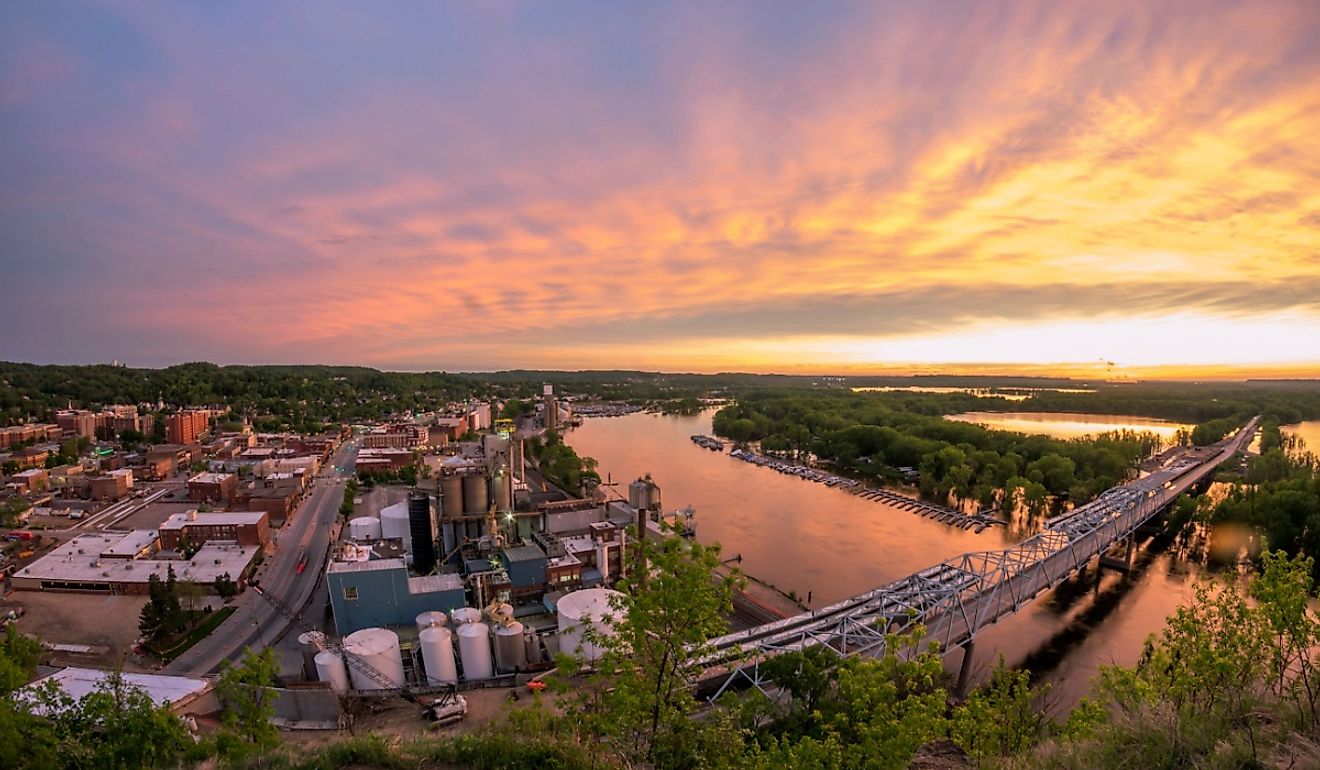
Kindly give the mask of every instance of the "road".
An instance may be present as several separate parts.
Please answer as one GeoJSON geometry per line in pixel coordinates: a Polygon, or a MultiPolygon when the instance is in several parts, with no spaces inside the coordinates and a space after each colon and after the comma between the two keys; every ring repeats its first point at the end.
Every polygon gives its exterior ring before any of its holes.
{"type": "MultiPolygon", "coordinates": [[[[275,535],[275,554],[268,557],[258,571],[261,587],[297,611],[308,603],[324,572],[331,538],[344,492],[346,480],[353,475],[354,444],[350,442],[339,450],[317,479],[313,490],[292,518],[275,535]],[[308,559],[300,574],[296,566],[304,553],[308,559]]],[[[268,603],[249,590],[235,600],[236,611],[217,630],[166,666],[166,672],[199,675],[218,671],[225,661],[238,659],[248,647],[260,648],[275,645],[288,630],[289,622],[268,603]]]]}

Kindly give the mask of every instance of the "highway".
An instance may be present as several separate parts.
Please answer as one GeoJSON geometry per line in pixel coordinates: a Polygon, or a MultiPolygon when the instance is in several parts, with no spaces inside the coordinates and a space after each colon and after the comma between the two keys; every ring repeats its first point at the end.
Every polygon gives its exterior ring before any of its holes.
{"type": "MultiPolygon", "coordinates": [[[[262,588],[296,610],[300,610],[307,604],[324,572],[331,538],[344,492],[346,480],[353,475],[354,444],[350,441],[342,447],[322,470],[311,493],[302,503],[295,514],[274,536],[275,554],[268,556],[257,572],[262,588]],[[300,574],[296,566],[304,553],[308,559],[300,574]]],[[[237,660],[247,648],[273,646],[286,632],[289,622],[253,591],[247,590],[234,601],[236,611],[214,632],[165,667],[167,672],[198,675],[217,672],[226,660],[237,660]]]]}

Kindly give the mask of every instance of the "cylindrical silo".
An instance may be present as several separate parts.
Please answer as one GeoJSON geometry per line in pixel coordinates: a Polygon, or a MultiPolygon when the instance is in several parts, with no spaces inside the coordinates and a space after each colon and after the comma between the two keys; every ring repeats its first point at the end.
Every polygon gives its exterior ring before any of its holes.
{"type": "Polygon", "coordinates": [[[487,512],[488,506],[488,485],[485,476],[479,473],[474,473],[463,476],[463,488],[464,510],[465,514],[483,514],[487,512]]]}
{"type": "Polygon", "coordinates": [[[320,631],[308,631],[300,634],[297,639],[302,659],[304,679],[309,680],[320,679],[315,662],[315,658],[322,648],[316,642],[325,637],[320,631]]]}
{"type": "Polygon", "coordinates": [[[404,673],[398,636],[392,631],[382,628],[366,628],[355,632],[344,638],[343,645],[346,652],[355,656],[364,663],[379,672],[388,682],[378,682],[354,666],[351,672],[351,679],[354,689],[363,690],[371,690],[401,688],[405,683],[404,673]]]}
{"type": "Polygon", "coordinates": [[[524,626],[520,623],[515,621],[505,625],[496,626],[494,633],[495,658],[497,670],[501,673],[510,673],[524,669],[527,663],[523,634],[524,626]]]}
{"type": "Polygon", "coordinates": [[[435,546],[435,522],[432,515],[429,495],[423,492],[410,492],[407,503],[414,569],[420,575],[427,575],[434,569],[437,557],[435,546]]]}
{"type": "Polygon", "coordinates": [[[480,610],[470,607],[463,607],[451,610],[450,616],[453,624],[457,627],[466,624],[481,622],[482,614],[480,610]]]}
{"type": "Polygon", "coordinates": [[[448,628],[433,626],[425,629],[419,634],[419,643],[429,685],[458,682],[452,635],[448,628]]]}
{"type": "Polygon", "coordinates": [[[524,643],[525,657],[528,663],[534,665],[544,662],[544,658],[540,641],[539,636],[534,629],[528,628],[525,629],[523,639],[524,643]]]}
{"type": "Polygon", "coordinates": [[[380,517],[382,537],[386,539],[398,538],[403,540],[405,551],[411,553],[412,546],[411,542],[409,512],[407,502],[405,501],[387,507],[381,510],[380,517]]]}
{"type": "Polygon", "coordinates": [[[349,525],[350,539],[357,541],[368,541],[382,539],[382,527],[381,520],[375,517],[364,517],[351,518],[349,525]]]}
{"type": "Polygon", "coordinates": [[[492,478],[492,495],[497,511],[504,512],[512,510],[512,476],[507,467],[501,465],[496,471],[492,478]]]}
{"type": "Polygon", "coordinates": [[[419,632],[433,626],[445,626],[448,622],[448,617],[443,611],[425,611],[416,616],[415,621],[419,632]]]}
{"type": "Polygon", "coordinates": [[[457,632],[459,639],[459,652],[463,667],[464,679],[469,681],[487,679],[493,676],[492,659],[488,627],[482,623],[476,622],[464,624],[458,627],[457,632]]]}
{"type": "Polygon", "coordinates": [[[586,629],[592,629],[596,635],[614,636],[615,632],[613,620],[623,612],[611,606],[611,599],[624,597],[620,592],[601,588],[592,588],[569,593],[560,598],[556,606],[558,621],[559,650],[582,660],[595,661],[606,651],[601,646],[584,638],[586,629]]]}
{"type": "Polygon", "coordinates": [[[317,653],[314,657],[314,663],[317,674],[317,678],[321,681],[329,683],[333,691],[340,695],[347,693],[349,686],[349,679],[345,663],[337,653],[327,650],[317,653]]]}
{"type": "Polygon", "coordinates": [[[464,512],[463,499],[463,490],[462,477],[456,474],[449,474],[441,477],[440,481],[442,513],[447,516],[458,516],[464,512]]]}
{"type": "Polygon", "coordinates": [[[502,624],[513,620],[514,614],[512,605],[508,603],[497,602],[487,607],[485,612],[488,619],[494,624],[502,624]]]}

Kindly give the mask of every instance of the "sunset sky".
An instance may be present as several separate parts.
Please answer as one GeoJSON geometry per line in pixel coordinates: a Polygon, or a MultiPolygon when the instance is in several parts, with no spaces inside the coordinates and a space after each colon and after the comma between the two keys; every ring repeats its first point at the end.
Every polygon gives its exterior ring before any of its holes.
{"type": "Polygon", "coordinates": [[[46,362],[346,363],[395,369],[624,368],[855,373],[925,371],[1320,376],[1320,2],[1151,2],[571,3],[162,3],[11,0],[0,10],[0,359],[46,362]]]}

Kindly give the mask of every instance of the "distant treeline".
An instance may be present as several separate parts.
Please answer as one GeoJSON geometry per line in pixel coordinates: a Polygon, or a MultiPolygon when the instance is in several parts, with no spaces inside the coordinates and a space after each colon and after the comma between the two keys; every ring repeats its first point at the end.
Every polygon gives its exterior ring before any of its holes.
{"type": "Polygon", "coordinates": [[[975,500],[982,505],[1000,505],[1009,510],[1021,503],[1034,513],[1042,512],[1048,497],[1084,502],[1126,478],[1138,462],[1159,448],[1159,439],[1151,433],[1117,432],[1102,434],[1091,440],[1062,440],[990,429],[974,424],[945,420],[939,415],[964,409],[981,400],[962,394],[890,393],[807,393],[787,391],[754,393],[719,411],[712,420],[715,433],[738,442],[760,441],[763,450],[803,456],[808,453],[847,469],[893,479],[902,478],[899,468],[917,469],[923,494],[936,499],[975,500]]]}
{"type": "Polygon", "coordinates": [[[0,362],[0,424],[45,418],[68,403],[89,408],[102,404],[164,401],[167,405],[225,404],[246,415],[265,416],[275,424],[297,427],[316,423],[378,418],[387,413],[431,409],[455,399],[491,396],[539,399],[543,383],[554,384],[558,392],[591,399],[625,401],[663,406],[706,396],[740,397],[762,391],[806,391],[847,394],[853,387],[957,387],[1033,393],[1025,402],[969,395],[901,392],[869,395],[894,399],[897,408],[923,414],[943,414],[967,410],[1077,412],[1139,415],[1199,423],[1260,413],[1284,423],[1320,417],[1320,380],[1259,381],[1238,383],[1098,383],[1061,378],[960,376],[956,375],[847,377],[734,373],[703,374],[632,371],[567,371],[513,370],[487,373],[385,372],[365,367],[321,366],[222,366],[201,362],[154,369],[104,365],[64,366],[0,362]],[[1090,389],[1090,393],[1055,392],[1041,388],[1090,389]]]}
{"type": "Polygon", "coordinates": [[[325,424],[378,418],[387,413],[436,408],[450,401],[483,393],[481,384],[471,379],[448,374],[383,372],[361,367],[299,366],[219,366],[208,363],[189,363],[161,369],[142,369],[108,365],[58,366],[0,363],[0,423],[11,424],[29,419],[46,420],[70,403],[77,407],[92,408],[108,404],[164,403],[173,406],[224,404],[237,413],[258,419],[263,427],[314,430],[325,424]]]}

